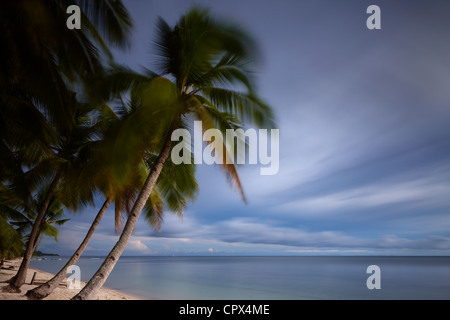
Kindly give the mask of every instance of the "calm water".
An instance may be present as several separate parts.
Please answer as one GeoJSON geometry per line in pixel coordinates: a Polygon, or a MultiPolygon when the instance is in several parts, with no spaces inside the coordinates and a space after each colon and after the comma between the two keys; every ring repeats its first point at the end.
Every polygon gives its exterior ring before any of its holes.
{"type": "MultiPolygon", "coordinates": [[[[303,299],[450,299],[450,257],[121,257],[104,286],[146,298],[171,299],[303,299]],[[365,273],[369,265],[378,265],[381,270],[381,289],[368,290],[365,282],[370,275],[365,273]]],[[[95,272],[103,260],[84,257],[76,263],[81,269],[81,280],[87,281],[95,272]]],[[[32,261],[31,265],[42,270],[55,273],[65,264],[66,258],[59,260],[48,259],[39,261],[32,261]]]]}

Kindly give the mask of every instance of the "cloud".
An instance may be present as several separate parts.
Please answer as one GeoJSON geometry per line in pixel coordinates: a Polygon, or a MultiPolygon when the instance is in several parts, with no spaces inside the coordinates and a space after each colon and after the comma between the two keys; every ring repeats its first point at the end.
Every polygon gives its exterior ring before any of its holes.
{"type": "Polygon", "coordinates": [[[333,213],[345,210],[356,209],[363,210],[380,206],[402,204],[409,208],[413,207],[417,209],[419,207],[430,209],[439,206],[446,206],[450,205],[450,184],[437,181],[431,181],[427,178],[425,179],[419,179],[406,182],[386,183],[377,183],[364,187],[359,186],[348,190],[342,191],[290,201],[279,206],[282,210],[293,212],[300,214],[314,214],[318,212],[324,212],[333,213]]]}
{"type": "Polygon", "coordinates": [[[306,246],[312,246],[323,247],[339,245],[340,246],[353,246],[356,239],[345,235],[339,232],[328,231],[316,232],[309,232],[293,228],[274,226],[269,224],[246,219],[235,219],[219,223],[213,227],[213,234],[219,239],[226,242],[240,242],[264,244],[274,244],[303,247],[306,246]]]}
{"type": "Polygon", "coordinates": [[[135,239],[131,239],[128,243],[126,249],[129,254],[130,251],[140,254],[148,255],[149,254],[154,254],[155,252],[153,251],[145,244],[140,240],[135,239]]]}
{"type": "MultiPolygon", "coordinates": [[[[191,239],[191,244],[201,240],[205,245],[209,241],[214,242],[262,245],[275,245],[284,246],[285,252],[293,252],[297,250],[311,254],[313,249],[319,252],[362,253],[377,249],[422,250],[435,250],[442,251],[450,249],[450,238],[439,236],[425,236],[421,238],[404,238],[387,234],[372,238],[359,237],[348,235],[343,232],[329,231],[314,232],[283,226],[278,226],[272,221],[258,221],[250,219],[237,218],[208,225],[204,225],[190,218],[185,218],[183,222],[168,218],[161,234],[153,234],[149,237],[179,238],[191,239]]],[[[212,247],[207,250],[212,252],[212,247]]]]}
{"type": "Polygon", "coordinates": [[[373,247],[380,248],[403,248],[425,250],[431,250],[429,249],[437,250],[441,250],[445,251],[450,249],[450,238],[447,237],[431,236],[425,238],[417,239],[411,239],[399,238],[395,236],[386,236],[374,242],[373,247]]]}
{"type": "MultiPolygon", "coordinates": [[[[181,221],[176,217],[171,215],[167,216],[161,232],[152,231],[140,232],[132,236],[125,250],[125,254],[132,255],[145,255],[183,253],[223,253],[230,252],[252,254],[260,253],[265,254],[367,254],[388,253],[411,254],[424,253],[443,254],[450,249],[450,237],[434,235],[420,234],[408,237],[380,232],[374,237],[364,236],[364,231],[358,236],[342,231],[327,230],[319,231],[314,231],[282,225],[277,220],[267,220],[251,218],[236,218],[208,223],[197,220],[191,212],[181,221]]],[[[106,254],[117,240],[117,236],[99,232],[92,240],[85,255],[93,254],[97,255],[106,254]]],[[[50,252],[54,252],[55,245],[45,241],[50,252]]],[[[66,244],[74,248],[74,242],[70,241],[66,244]]],[[[422,225],[422,221],[416,221],[415,224],[422,225]]]]}

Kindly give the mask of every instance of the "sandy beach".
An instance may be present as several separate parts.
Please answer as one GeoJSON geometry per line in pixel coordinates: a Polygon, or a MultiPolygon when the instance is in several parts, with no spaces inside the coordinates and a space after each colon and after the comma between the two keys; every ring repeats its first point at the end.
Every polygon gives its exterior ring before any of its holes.
{"type": "MultiPolygon", "coordinates": [[[[16,274],[20,265],[21,259],[17,259],[13,260],[6,260],[0,272],[0,300],[27,300],[25,293],[29,290],[38,286],[36,285],[30,285],[34,273],[36,272],[35,279],[44,280],[50,280],[54,275],[35,268],[28,268],[25,284],[21,288],[22,293],[8,293],[2,292],[1,288],[8,285],[6,281],[16,274]]],[[[139,298],[114,290],[102,287],[99,291],[95,299],[98,300],[140,300],[139,298]]],[[[50,295],[42,300],[70,300],[73,296],[79,292],[79,289],[70,289],[61,285],[53,291],[50,295]]],[[[85,282],[81,282],[81,287],[85,286],[85,282]]]]}

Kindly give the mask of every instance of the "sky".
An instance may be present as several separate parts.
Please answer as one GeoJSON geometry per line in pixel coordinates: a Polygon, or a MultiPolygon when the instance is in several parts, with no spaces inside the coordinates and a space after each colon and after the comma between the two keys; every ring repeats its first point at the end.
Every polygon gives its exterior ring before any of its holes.
{"type": "MultiPolygon", "coordinates": [[[[262,58],[255,70],[259,94],[273,107],[280,132],[280,166],[277,175],[260,176],[259,165],[242,165],[238,171],[249,203],[244,205],[239,195],[229,184],[220,168],[206,164],[198,166],[197,175],[200,191],[197,199],[189,204],[182,219],[167,211],[161,231],[150,229],[143,219],[139,221],[123,255],[449,255],[450,245],[450,36],[449,1],[311,0],[282,1],[254,0],[201,1],[171,0],[167,1],[123,0],[135,22],[130,51],[115,53],[116,59],[138,71],[143,66],[152,69],[152,42],[155,38],[155,22],[159,15],[172,26],[184,12],[195,4],[210,8],[212,14],[233,21],[249,32],[257,40],[262,58]],[[377,4],[381,10],[381,29],[369,30],[366,25],[368,5],[377,4]]],[[[60,236],[57,243],[51,238],[42,240],[40,251],[70,255],[78,247],[102,203],[99,197],[96,208],[89,207],[70,217],[70,221],[60,228],[60,236]]],[[[106,255],[119,238],[114,231],[114,209],[110,207],[84,254],[94,256],[106,255]]]]}

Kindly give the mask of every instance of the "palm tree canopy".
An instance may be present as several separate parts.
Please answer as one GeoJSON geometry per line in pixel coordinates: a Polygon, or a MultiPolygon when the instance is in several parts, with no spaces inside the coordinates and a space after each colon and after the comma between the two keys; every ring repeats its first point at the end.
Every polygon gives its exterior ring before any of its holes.
{"type": "MultiPolygon", "coordinates": [[[[157,157],[161,142],[160,136],[166,132],[166,124],[172,122],[173,115],[179,114],[182,106],[179,94],[174,84],[166,78],[160,77],[141,77],[142,82],[134,83],[130,104],[123,104],[116,108],[116,113],[106,104],[102,105],[100,119],[98,125],[101,129],[101,139],[94,142],[96,151],[83,170],[79,172],[80,182],[96,185],[103,194],[114,198],[116,214],[116,231],[119,231],[125,213],[129,213],[136,197],[157,157]]],[[[163,169],[162,175],[146,204],[146,217],[151,227],[160,228],[165,207],[181,216],[183,208],[189,199],[194,199],[198,188],[195,178],[195,166],[168,166],[163,169]]],[[[103,86],[108,79],[97,79],[103,86]]]]}
{"type": "MultiPolygon", "coordinates": [[[[218,19],[213,19],[207,10],[193,8],[182,17],[172,29],[161,17],[158,23],[159,36],[155,43],[157,51],[158,72],[165,74],[174,79],[177,88],[181,93],[184,104],[181,113],[185,126],[189,127],[190,115],[202,121],[203,129],[217,128],[225,134],[225,129],[234,129],[242,127],[246,123],[253,123],[258,126],[274,127],[274,120],[272,110],[264,101],[257,96],[250,66],[258,51],[257,47],[251,37],[238,27],[218,19]]],[[[241,194],[244,201],[246,201],[242,186],[235,165],[223,161],[222,167],[228,178],[241,194]]],[[[224,157],[228,156],[225,152],[224,157]]]]}
{"type": "MultiPolygon", "coordinates": [[[[171,27],[161,18],[157,22],[158,36],[154,43],[156,50],[155,60],[156,64],[156,71],[145,70],[141,74],[126,67],[114,65],[103,74],[92,79],[87,90],[94,101],[129,100],[129,107],[136,112],[129,119],[129,124],[122,128],[123,141],[122,148],[128,149],[130,154],[141,154],[150,145],[152,150],[160,150],[167,132],[171,128],[191,128],[193,119],[202,120],[204,130],[216,128],[225,133],[226,129],[242,128],[249,123],[270,128],[275,126],[272,110],[261,98],[257,96],[252,72],[250,68],[257,58],[258,50],[252,38],[238,27],[222,20],[212,18],[207,9],[193,8],[182,17],[175,26],[171,27]]],[[[222,167],[231,183],[236,186],[245,202],[245,195],[234,164],[229,164],[224,161],[222,167]]]]}
{"type": "MultiPolygon", "coordinates": [[[[27,234],[32,228],[38,211],[41,207],[49,186],[45,186],[40,188],[32,200],[31,205],[27,203],[16,203],[14,207],[10,206],[9,207],[10,212],[15,212],[15,214],[10,216],[10,224],[16,227],[16,231],[26,238],[30,236],[27,234]]],[[[58,232],[56,226],[60,226],[71,219],[63,219],[64,213],[62,204],[59,200],[59,192],[55,192],[52,196],[51,200],[46,212],[44,220],[41,223],[38,234],[54,237],[57,242],[58,232]]],[[[8,207],[6,204],[4,207],[8,207]]]]}
{"type": "Polygon", "coordinates": [[[133,21],[121,1],[111,0],[17,0],[4,2],[0,11],[0,41],[2,45],[0,64],[1,73],[0,78],[0,135],[2,142],[10,146],[33,149],[36,156],[51,152],[44,145],[55,142],[57,136],[51,131],[51,126],[58,125],[64,128],[72,116],[67,112],[67,105],[71,103],[73,81],[82,79],[87,74],[92,74],[101,70],[105,56],[111,60],[112,56],[103,38],[107,39],[110,44],[126,48],[133,21]],[[73,31],[65,27],[67,17],[66,8],[76,2],[82,9],[82,30],[73,31]]]}
{"type": "MultiPolygon", "coordinates": [[[[123,48],[128,46],[128,36],[134,23],[121,1],[108,0],[17,0],[5,2],[2,6],[1,15],[2,30],[1,35],[9,61],[5,61],[5,71],[17,68],[24,68],[32,74],[37,74],[32,70],[32,66],[46,72],[52,61],[59,65],[61,71],[67,76],[81,75],[86,72],[91,73],[96,71],[101,65],[101,58],[98,46],[107,57],[111,57],[111,53],[105,43],[104,38],[111,44],[123,48]],[[66,21],[68,17],[66,11],[69,6],[74,4],[80,5],[81,11],[81,30],[74,31],[66,28],[66,21]]],[[[20,75],[25,77],[27,72],[20,75]]]]}
{"type": "Polygon", "coordinates": [[[23,251],[24,244],[22,240],[22,236],[6,221],[7,220],[0,215],[0,260],[7,258],[13,258],[21,255],[23,251]]]}
{"type": "MultiPolygon", "coordinates": [[[[273,127],[274,123],[272,111],[263,101],[256,96],[251,67],[252,63],[256,62],[259,50],[251,37],[238,27],[227,22],[212,18],[207,9],[193,8],[182,17],[172,29],[161,17],[157,23],[158,37],[155,42],[156,54],[157,72],[173,77],[180,92],[195,97],[202,97],[199,102],[203,105],[231,114],[242,121],[251,122],[259,126],[273,127]],[[244,90],[233,90],[235,88],[244,90]]],[[[192,111],[186,107],[185,112],[192,111]]]]}
{"type": "Polygon", "coordinates": [[[55,174],[56,168],[65,162],[68,168],[70,159],[76,154],[84,139],[79,135],[90,136],[85,134],[88,110],[80,108],[79,99],[72,90],[75,86],[74,82],[84,78],[88,74],[100,72],[105,57],[111,60],[112,56],[105,42],[121,48],[128,47],[128,37],[132,27],[132,19],[120,0],[19,0],[5,2],[0,11],[0,42],[2,43],[0,85],[0,167],[0,182],[9,181],[22,194],[22,198],[30,197],[32,191],[48,178],[55,174]],[[70,30],[65,27],[68,16],[65,9],[74,3],[81,7],[82,30],[70,30]],[[25,169],[34,169],[24,173],[25,169]]]}

